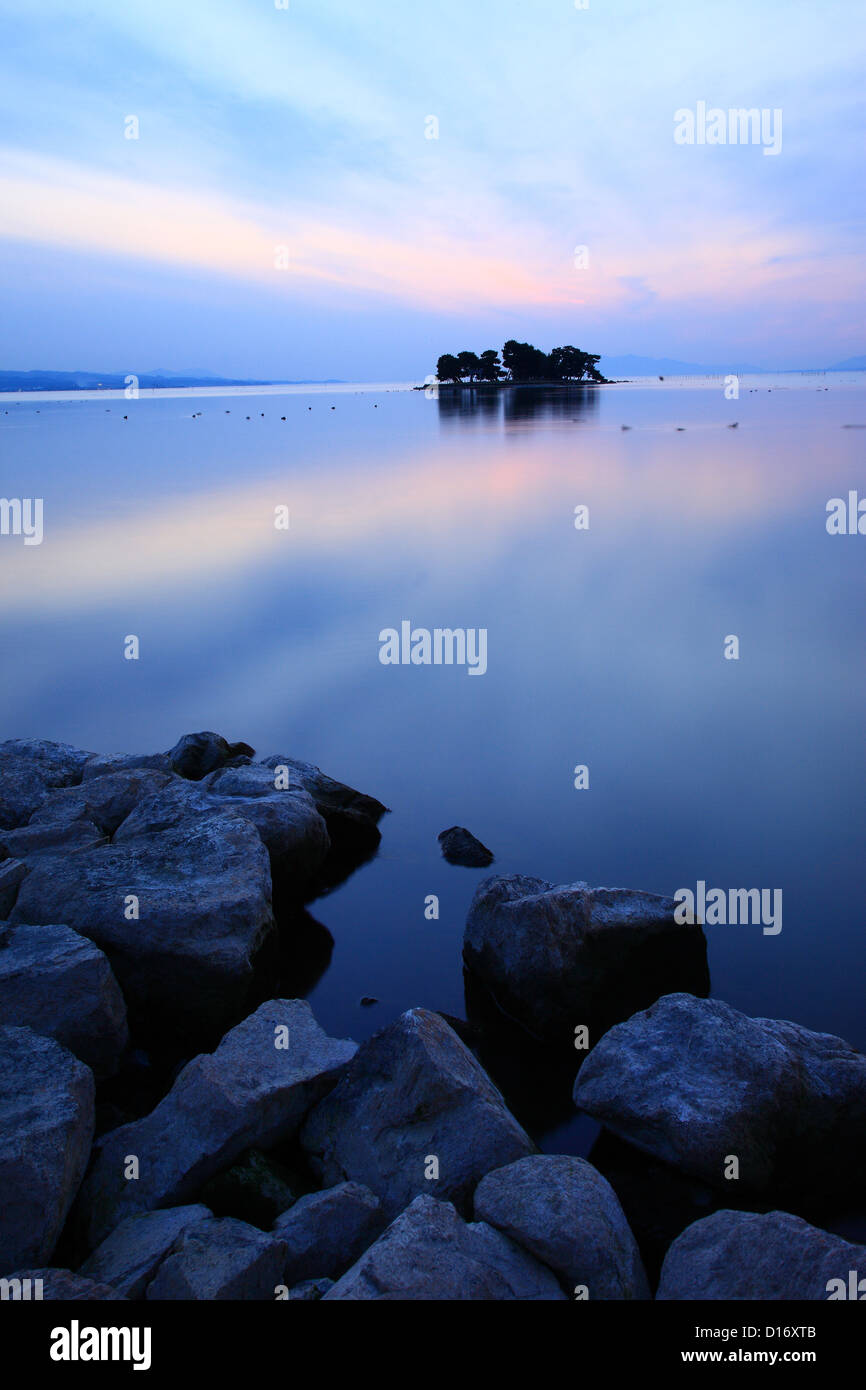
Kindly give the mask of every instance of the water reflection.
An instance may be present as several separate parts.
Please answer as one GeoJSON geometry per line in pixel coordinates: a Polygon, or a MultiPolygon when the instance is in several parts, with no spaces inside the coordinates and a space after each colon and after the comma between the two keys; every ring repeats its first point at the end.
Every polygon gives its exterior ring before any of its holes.
{"type": "Polygon", "coordinates": [[[505,427],[531,422],[561,421],[570,420],[576,422],[594,417],[598,413],[599,401],[598,388],[590,386],[503,386],[483,385],[469,387],[443,386],[438,389],[438,406],[440,420],[446,423],[479,421],[487,425],[502,423],[505,427]]]}

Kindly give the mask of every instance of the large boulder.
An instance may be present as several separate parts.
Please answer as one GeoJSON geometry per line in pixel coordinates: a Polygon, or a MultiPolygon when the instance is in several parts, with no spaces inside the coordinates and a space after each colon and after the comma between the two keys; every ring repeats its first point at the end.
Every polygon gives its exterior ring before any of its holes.
{"type": "Polygon", "coordinates": [[[280,1286],[285,1252],[284,1243],[247,1224],[231,1218],[208,1218],[184,1229],[147,1287],[145,1296],[148,1301],[171,1300],[273,1300],[276,1289],[280,1286]]]}
{"type": "Polygon", "coordinates": [[[182,736],[167,755],[172,770],[182,777],[192,780],[199,780],[216,769],[252,758],[255,750],[244,742],[230,743],[220,735],[210,731],[205,731],[182,736]]]}
{"type": "Polygon", "coordinates": [[[380,1237],[324,1296],[325,1300],[512,1300],[533,1301],[562,1300],[566,1297],[553,1273],[508,1238],[485,1223],[465,1223],[451,1203],[423,1195],[416,1198],[380,1237]]]}
{"type": "Polygon", "coordinates": [[[663,1263],[657,1299],[665,1301],[690,1300],[829,1300],[866,1298],[866,1246],[852,1244],[781,1210],[763,1214],[722,1210],[689,1226],[672,1244],[663,1263]]]}
{"type": "Polygon", "coordinates": [[[89,1250],[130,1214],[189,1202],[211,1176],[230,1166],[243,1151],[253,1146],[267,1149],[293,1136],[306,1112],[334,1086],[356,1051],[354,1042],[329,1038],[318,1025],[307,1002],[298,1000],[271,1000],[230,1031],[213,1053],[199,1055],[181,1071],[170,1091],[147,1117],[112,1131],[99,1142],[78,1203],[77,1228],[83,1242],[89,1250]],[[139,1159],[139,1179],[128,1181],[125,1172],[129,1155],[139,1159]]]}
{"type": "Polygon", "coordinates": [[[140,802],[155,795],[173,780],[169,774],[151,769],[131,768],[109,772],[99,777],[92,777],[78,785],[54,791],[47,797],[31,818],[30,826],[46,824],[66,824],[84,821],[96,826],[104,835],[112,836],[140,802]]]}
{"type": "Polygon", "coordinates": [[[128,1041],[125,1003],[106,956],[89,940],[64,925],[0,924],[0,1019],[5,1024],[30,1027],[56,1039],[90,1067],[99,1079],[115,1074],[128,1041]]]}
{"type": "Polygon", "coordinates": [[[90,754],[66,744],[41,740],[13,739],[0,743],[0,829],[13,829],[26,823],[53,789],[73,785],[80,781],[83,768],[90,754]]]}
{"type": "Polygon", "coordinates": [[[540,1039],[570,1047],[578,1024],[597,1032],[674,989],[706,994],[709,988],[705,938],[701,926],[677,924],[673,899],[626,889],[591,888],[583,882],[557,886],[526,875],[493,876],[481,883],[471,902],[464,937],[464,956],[467,966],[485,985],[503,1011],[540,1039]]]}
{"type": "Polygon", "coordinates": [[[168,753],[146,754],[135,754],[118,753],[114,754],[94,754],[89,756],[82,769],[81,777],[82,783],[111,774],[136,769],[144,769],[169,774],[173,771],[168,753]]]}
{"type": "Polygon", "coordinates": [[[115,837],[115,843],[124,843],[153,833],[155,829],[182,826],[190,816],[215,811],[235,811],[249,820],[256,829],[269,853],[273,869],[296,882],[300,892],[324,862],[330,845],[325,823],[308,794],[300,787],[277,788],[273,773],[261,766],[241,765],[222,768],[194,782],[176,778],[140,802],[120,827],[115,837]]]}
{"type": "Polygon", "coordinates": [[[136,1300],[144,1298],[147,1287],[162,1262],[184,1230],[210,1217],[212,1212],[203,1204],[168,1208],[129,1217],[122,1221],[92,1253],[79,1270],[80,1276],[110,1285],[126,1298],[136,1300]]]}
{"type": "Polygon", "coordinates": [[[94,1128],[94,1083],[91,1071],[60,1044],[26,1027],[1,1027],[0,1036],[0,1274],[47,1261],[52,1254],[87,1165],[94,1128]]]}
{"type": "Polygon", "coordinates": [[[0,831],[0,853],[21,861],[25,867],[23,877],[36,859],[71,854],[83,849],[95,848],[105,844],[109,837],[93,823],[83,819],[75,819],[68,821],[33,821],[29,824],[10,831],[0,831]]]}
{"type": "Polygon", "coordinates": [[[575,1156],[538,1154],[523,1159],[487,1174],[475,1190],[473,1205],[475,1217],[502,1231],[555,1272],[573,1298],[580,1287],[590,1300],[622,1300],[647,1299],[651,1296],[637,1245],[612,1187],[588,1162],[575,1156]]]}
{"type": "Polygon", "coordinates": [[[335,1279],[347,1270],[379,1235],[387,1222],[380,1204],[373,1191],[359,1183],[347,1182],[302,1197],[273,1223],[273,1234],[285,1242],[287,1247],[284,1282],[293,1285],[323,1277],[335,1279]]]}
{"type": "Polygon", "coordinates": [[[827,1189],[860,1191],[866,1154],[866,1057],[840,1038],[813,1032],[787,1021],[750,1018],[718,1000],[700,1000],[688,994],[674,994],[607,1032],[585,1061],[574,1088],[575,1104],[637,1147],[719,1188],[737,1176],[738,1192],[816,1195],[827,1189]]]}
{"type": "Polygon", "coordinates": [[[11,920],[33,924],[63,922],[93,941],[107,954],[131,1011],[151,1029],[166,1026],[185,1036],[223,1027],[243,1009],[253,980],[255,959],[274,928],[268,856],[254,827],[236,811],[191,814],[159,830],[155,824],[133,837],[68,855],[58,854],[35,859],[19,888],[11,920]]]}
{"type": "Polygon", "coordinates": [[[502,1097],[474,1057],[440,1015],[416,1007],[364,1043],[338,1087],[309,1115],[300,1135],[313,1167],[327,1187],[350,1179],[366,1185],[377,1195],[388,1218],[394,1217],[420,1192],[448,1198],[465,1207],[476,1183],[488,1171],[534,1151],[533,1143],[507,1109],[502,1097]]]}
{"type": "Polygon", "coordinates": [[[380,801],[330,777],[311,764],[279,754],[262,760],[262,765],[279,775],[290,787],[303,789],[311,796],[327,827],[331,850],[316,885],[316,892],[328,892],[376,851],[382,837],[377,824],[387,809],[380,801]]]}

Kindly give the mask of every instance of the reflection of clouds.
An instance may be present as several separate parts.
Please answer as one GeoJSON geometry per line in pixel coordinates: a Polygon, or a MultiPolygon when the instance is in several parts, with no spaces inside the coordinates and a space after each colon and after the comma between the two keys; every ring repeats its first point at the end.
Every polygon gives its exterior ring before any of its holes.
{"type": "Polygon", "coordinates": [[[684,549],[717,551],[731,524],[767,524],[768,518],[795,511],[818,484],[825,491],[825,461],[803,434],[772,435],[773,455],[768,457],[768,436],[729,432],[722,426],[701,430],[698,447],[671,433],[597,431],[590,435],[513,439],[504,453],[500,439],[485,445],[450,434],[446,450],[440,442],[417,445],[402,463],[378,461],[343,441],[344,458],[291,481],[272,476],[181,497],[143,499],[127,513],[54,528],[47,508],[45,541],[37,551],[3,540],[0,558],[7,611],[71,610],[181,585],[222,585],[275,562],[309,566],[312,583],[320,560],[339,572],[388,575],[398,563],[416,560],[419,543],[423,543],[425,567],[446,574],[459,552],[459,571],[480,570],[528,526],[569,526],[575,501],[591,506],[590,542],[618,548],[622,536],[633,552],[635,531],[681,519],[681,544],[684,549]],[[274,529],[274,508],[285,503],[291,510],[290,531],[274,529]]]}

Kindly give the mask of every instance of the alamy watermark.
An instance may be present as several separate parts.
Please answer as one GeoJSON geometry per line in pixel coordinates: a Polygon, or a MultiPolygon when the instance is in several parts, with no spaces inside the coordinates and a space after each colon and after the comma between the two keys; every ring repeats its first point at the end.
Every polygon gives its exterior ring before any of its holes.
{"type": "Polygon", "coordinates": [[[707,889],[705,881],[699,880],[695,892],[687,888],[677,889],[674,895],[675,907],[674,918],[678,924],[721,925],[762,925],[764,935],[778,935],[782,929],[782,889],[707,889]]]}
{"type": "Polygon", "coordinates": [[[379,662],[384,665],[466,665],[469,675],[483,675],[487,669],[487,628],[436,628],[431,630],[424,628],[413,628],[410,620],[401,620],[399,632],[396,628],[386,628],[379,632],[379,662]]]}
{"type": "Polygon", "coordinates": [[[681,108],[674,112],[674,142],[680,145],[763,145],[763,155],[778,155],[782,148],[782,108],[730,108],[726,110],[715,107],[707,108],[706,101],[698,101],[694,111],[689,108],[681,108]]]}
{"type": "Polygon", "coordinates": [[[43,498],[0,498],[0,536],[23,536],[25,545],[41,545],[43,538],[43,498]]]}

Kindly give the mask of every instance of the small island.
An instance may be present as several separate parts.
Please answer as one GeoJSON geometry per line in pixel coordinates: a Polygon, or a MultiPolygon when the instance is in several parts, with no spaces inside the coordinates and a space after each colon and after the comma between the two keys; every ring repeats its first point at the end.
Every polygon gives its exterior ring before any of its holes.
{"type": "Polygon", "coordinates": [[[459,387],[483,385],[532,385],[607,384],[607,380],[597,368],[601,354],[591,354],[569,345],[554,348],[548,354],[528,343],[520,343],[512,339],[505,343],[500,354],[496,349],[485,350],[479,355],[471,351],[462,351],[456,354],[443,354],[437,361],[436,378],[440,385],[459,387]]]}

